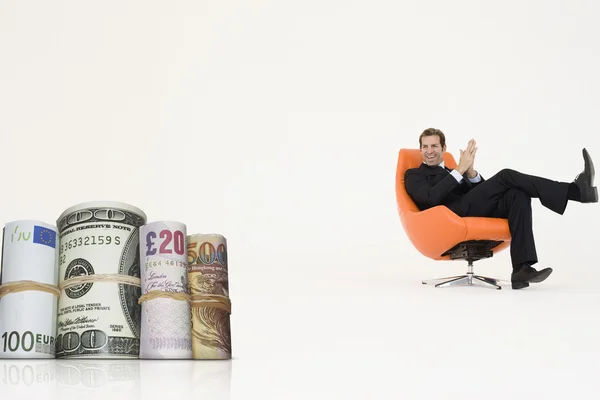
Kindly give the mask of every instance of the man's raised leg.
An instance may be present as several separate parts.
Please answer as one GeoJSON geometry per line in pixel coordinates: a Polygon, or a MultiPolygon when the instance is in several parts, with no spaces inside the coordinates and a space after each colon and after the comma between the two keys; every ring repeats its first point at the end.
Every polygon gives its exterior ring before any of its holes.
{"type": "Polygon", "coordinates": [[[584,162],[584,169],[573,182],[561,182],[537,176],[522,173],[512,169],[503,169],[489,179],[483,182],[466,194],[462,201],[464,209],[468,209],[467,214],[474,216],[478,215],[485,216],[491,212],[509,189],[519,189],[532,198],[539,198],[542,205],[559,214],[563,215],[569,199],[583,203],[594,203],[598,202],[597,190],[594,186],[594,165],[587,151],[583,148],[584,162]]]}

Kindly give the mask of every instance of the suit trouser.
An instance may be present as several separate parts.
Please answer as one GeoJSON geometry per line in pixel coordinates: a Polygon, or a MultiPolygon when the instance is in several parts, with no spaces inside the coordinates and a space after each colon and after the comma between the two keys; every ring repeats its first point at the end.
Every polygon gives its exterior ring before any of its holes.
{"type": "Polygon", "coordinates": [[[489,179],[479,184],[471,190],[460,200],[450,205],[450,209],[462,217],[484,217],[507,218],[511,237],[511,260],[514,268],[524,263],[532,265],[538,261],[533,233],[531,199],[539,198],[542,205],[562,216],[566,208],[568,200],[568,191],[569,183],[555,181],[540,177],[521,173],[510,169],[503,169],[489,179]]]}

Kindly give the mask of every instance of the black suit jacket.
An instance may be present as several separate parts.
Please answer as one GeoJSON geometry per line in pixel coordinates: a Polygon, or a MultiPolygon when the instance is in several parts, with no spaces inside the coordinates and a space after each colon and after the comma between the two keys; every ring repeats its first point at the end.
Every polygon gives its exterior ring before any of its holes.
{"type": "Polygon", "coordinates": [[[405,185],[407,192],[421,211],[435,206],[444,205],[455,211],[452,205],[456,205],[467,192],[484,181],[483,176],[480,182],[476,183],[470,182],[466,174],[463,175],[463,180],[459,183],[450,173],[450,169],[439,166],[429,166],[422,162],[419,168],[408,169],[405,173],[405,185]]]}

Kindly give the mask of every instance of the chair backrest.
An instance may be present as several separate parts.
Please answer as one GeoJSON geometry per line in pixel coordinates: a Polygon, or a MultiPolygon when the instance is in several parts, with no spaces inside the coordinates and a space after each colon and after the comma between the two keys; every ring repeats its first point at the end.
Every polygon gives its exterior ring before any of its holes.
{"type": "MultiPolygon", "coordinates": [[[[408,194],[405,188],[404,175],[406,170],[412,168],[418,168],[424,161],[419,149],[404,149],[404,148],[399,151],[396,176],[396,194],[398,210],[401,216],[405,212],[418,212],[420,211],[408,194]]],[[[444,152],[444,162],[445,166],[452,169],[456,168],[456,161],[450,152],[444,152]]]]}

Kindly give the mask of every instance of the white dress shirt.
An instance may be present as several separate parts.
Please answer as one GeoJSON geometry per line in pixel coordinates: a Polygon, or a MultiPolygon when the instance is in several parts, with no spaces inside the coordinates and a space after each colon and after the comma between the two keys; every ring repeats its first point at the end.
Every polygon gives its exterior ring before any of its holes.
{"type": "MultiPolygon", "coordinates": [[[[456,180],[460,183],[462,181],[463,177],[459,172],[453,169],[450,173],[450,174],[454,176],[456,180]]],[[[481,181],[481,177],[478,171],[477,174],[475,178],[468,178],[470,182],[475,183],[477,183],[481,181]]],[[[445,168],[445,165],[443,161],[442,161],[440,165],[443,168],[445,168]]]]}

